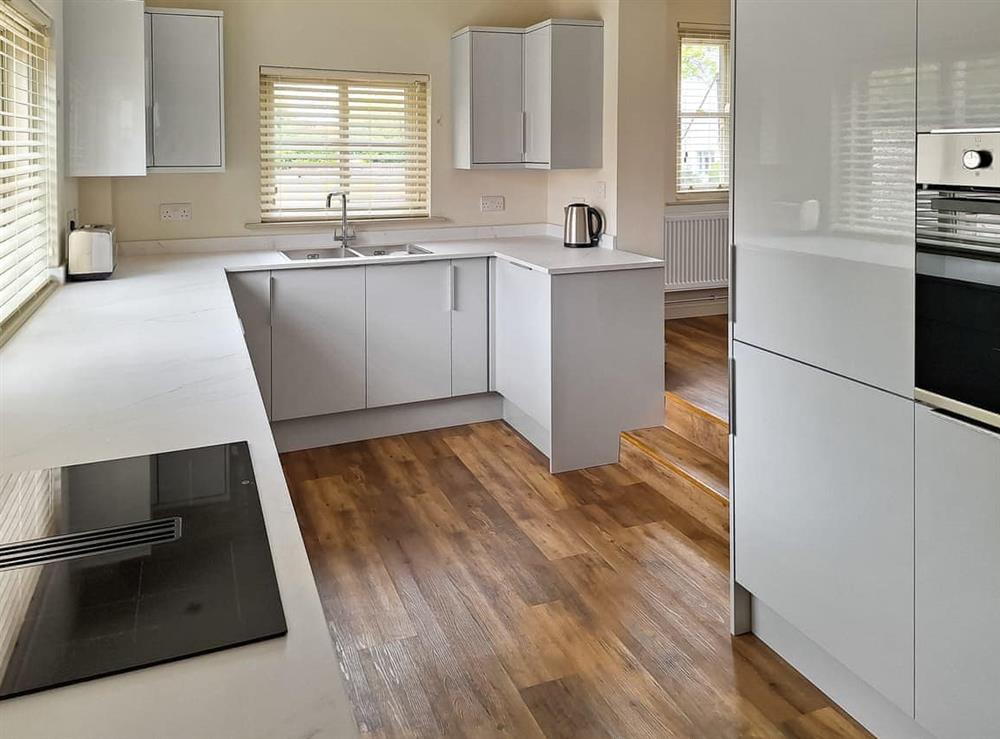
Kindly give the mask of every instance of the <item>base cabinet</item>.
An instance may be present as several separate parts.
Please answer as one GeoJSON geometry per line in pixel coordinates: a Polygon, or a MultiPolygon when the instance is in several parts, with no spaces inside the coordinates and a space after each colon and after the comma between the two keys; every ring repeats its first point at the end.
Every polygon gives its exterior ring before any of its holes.
{"type": "Polygon", "coordinates": [[[230,288],[267,415],[271,418],[271,304],[271,274],[268,270],[258,272],[233,272],[228,275],[230,288]]]}
{"type": "Polygon", "coordinates": [[[976,739],[996,735],[1000,722],[1000,582],[1000,433],[959,420],[917,405],[915,450],[916,574],[916,662],[915,719],[940,739],[976,739]]]}
{"type": "Polygon", "coordinates": [[[734,341],[735,432],[733,449],[735,578],[738,583],[906,713],[913,716],[914,624],[913,402],[747,345],[734,341]]]}
{"type": "Polygon", "coordinates": [[[365,309],[365,267],[318,268],[272,271],[272,421],[362,409],[366,406],[365,309]]]}

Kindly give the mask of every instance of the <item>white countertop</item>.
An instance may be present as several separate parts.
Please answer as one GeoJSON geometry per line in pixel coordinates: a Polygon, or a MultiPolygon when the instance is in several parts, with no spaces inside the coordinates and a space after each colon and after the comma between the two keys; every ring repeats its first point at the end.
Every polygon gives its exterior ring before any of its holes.
{"type": "Polygon", "coordinates": [[[244,440],[249,443],[288,628],[288,636],[0,702],[0,736],[22,739],[177,739],[271,739],[319,737],[342,739],[358,735],[331,640],[224,274],[225,266],[258,264],[275,258],[271,252],[127,258],[108,282],[70,284],[60,288],[0,351],[0,473],[244,440]]]}
{"type": "Polygon", "coordinates": [[[59,289],[0,351],[0,472],[5,473],[243,440],[249,443],[288,627],[288,636],[0,702],[0,734],[21,739],[224,738],[349,737],[358,735],[337,661],[225,275],[225,270],[278,269],[496,256],[552,274],[662,267],[661,260],[604,248],[570,249],[551,236],[416,243],[435,252],[431,255],[290,262],[275,250],[126,257],[110,281],[69,284],[59,289]]]}
{"type": "Polygon", "coordinates": [[[662,268],[663,260],[620,250],[602,247],[588,248],[566,248],[561,239],[547,236],[521,236],[504,238],[437,241],[418,240],[411,242],[432,253],[406,256],[356,257],[341,259],[322,259],[290,261],[277,251],[259,252],[262,260],[256,264],[232,266],[233,271],[264,269],[289,269],[326,266],[357,266],[362,264],[409,262],[461,258],[494,257],[521,264],[536,270],[554,275],[604,271],[655,268],[662,268]]]}

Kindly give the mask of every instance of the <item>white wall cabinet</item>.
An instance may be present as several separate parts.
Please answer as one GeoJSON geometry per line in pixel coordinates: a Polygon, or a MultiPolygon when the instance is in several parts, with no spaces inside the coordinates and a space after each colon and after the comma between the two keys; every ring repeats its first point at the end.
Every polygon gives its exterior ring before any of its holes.
{"type": "Polygon", "coordinates": [[[479,27],[463,28],[452,37],[453,156],[455,168],[597,168],[602,164],[603,86],[603,23],[599,21],[549,20],[526,29],[479,27]]]}
{"type": "Polygon", "coordinates": [[[914,3],[882,0],[860,3],[817,3],[810,0],[763,2],[736,0],[735,142],[733,179],[735,266],[733,328],[734,338],[905,396],[912,396],[914,339],[915,60],[914,3]],[[776,32],[780,29],[809,29],[800,33],[776,32]]]}
{"type": "Polygon", "coordinates": [[[914,642],[914,603],[913,402],[735,341],[735,431],[733,451],[735,577],[747,590],[906,713],[913,716],[914,642]]]}
{"type": "Polygon", "coordinates": [[[977,739],[995,734],[1000,723],[1000,704],[997,700],[997,687],[1000,683],[1000,580],[996,571],[1000,556],[1000,432],[973,425],[918,405],[916,409],[916,720],[940,739],[977,739]]]}
{"type": "Polygon", "coordinates": [[[917,4],[918,57],[917,130],[922,132],[945,128],[994,128],[1000,120],[1000,45],[996,42],[1000,26],[1000,3],[980,0],[920,0],[917,4]]]}
{"type": "Polygon", "coordinates": [[[360,409],[366,406],[365,314],[365,266],[318,269],[273,270],[271,309],[272,383],[272,417],[274,421],[360,409]]]}
{"type": "Polygon", "coordinates": [[[174,172],[225,171],[223,34],[222,12],[151,8],[146,11],[147,37],[147,162],[150,172],[174,172]]]}
{"type": "Polygon", "coordinates": [[[103,0],[99,2],[69,2],[64,5],[65,60],[66,82],[67,174],[72,177],[136,176],[146,174],[146,140],[144,59],[143,6],[142,0],[103,0]]]}
{"type": "Polygon", "coordinates": [[[429,261],[412,264],[365,266],[367,285],[366,292],[367,404],[369,408],[442,398],[451,396],[452,380],[451,310],[454,288],[451,261],[429,261]]]}
{"type": "Polygon", "coordinates": [[[257,272],[233,272],[228,275],[230,288],[267,415],[271,418],[271,273],[267,271],[257,272]]]}

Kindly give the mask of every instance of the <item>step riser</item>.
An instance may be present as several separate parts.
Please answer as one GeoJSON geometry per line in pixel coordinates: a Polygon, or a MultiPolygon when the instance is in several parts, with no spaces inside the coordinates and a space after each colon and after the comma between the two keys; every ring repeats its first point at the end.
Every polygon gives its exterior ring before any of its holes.
{"type": "Polygon", "coordinates": [[[668,392],[665,396],[665,426],[703,449],[710,454],[727,463],[729,462],[728,423],[721,419],[711,416],[707,412],[697,408],[668,392]]]}
{"type": "Polygon", "coordinates": [[[623,437],[620,450],[620,464],[700,522],[718,539],[728,543],[729,539],[729,507],[726,501],[664,465],[623,437]]]}

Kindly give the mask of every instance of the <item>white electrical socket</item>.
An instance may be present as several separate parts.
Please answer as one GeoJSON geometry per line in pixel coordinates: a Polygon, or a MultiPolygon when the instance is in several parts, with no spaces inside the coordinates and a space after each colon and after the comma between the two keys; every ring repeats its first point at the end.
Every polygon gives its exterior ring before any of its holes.
{"type": "Polygon", "coordinates": [[[192,203],[160,203],[160,221],[187,221],[191,220],[192,214],[192,203]]]}
{"type": "Polygon", "coordinates": [[[481,212],[496,212],[505,210],[505,201],[504,196],[494,195],[492,196],[481,196],[480,201],[480,206],[481,212]]]}

